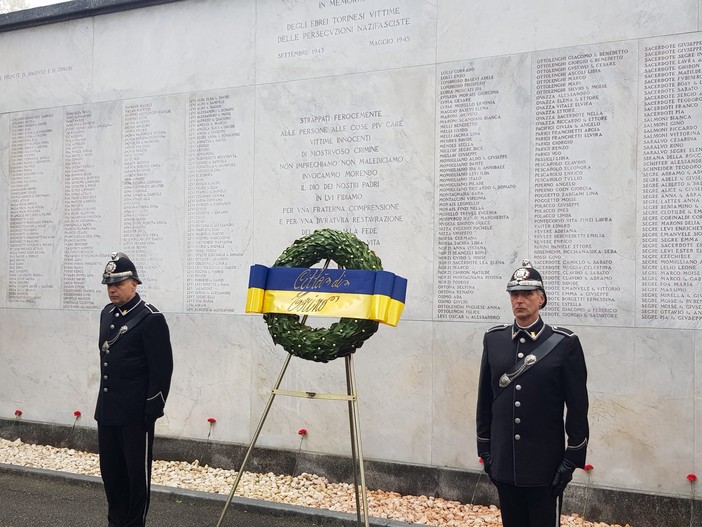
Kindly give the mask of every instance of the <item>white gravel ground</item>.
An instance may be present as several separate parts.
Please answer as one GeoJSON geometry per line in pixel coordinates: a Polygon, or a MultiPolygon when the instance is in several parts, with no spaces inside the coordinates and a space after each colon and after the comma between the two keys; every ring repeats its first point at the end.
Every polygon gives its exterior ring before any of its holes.
{"type": "MultiPolygon", "coordinates": [[[[378,490],[368,490],[369,512],[371,516],[433,526],[488,527],[501,525],[499,510],[495,507],[485,507],[425,496],[403,496],[397,493],[378,490]]],[[[235,495],[255,499],[355,513],[355,496],[352,484],[330,483],[325,477],[304,473],[299,476],[247,473],[241,479],[235,495]]],[[[68,472],[100,477],[97,454],[62,448],[24,443],[19,439],[11,442],[0,438],[0,463],[68,472]]],[[[197,462],[171,462],[155,460],[153,468],[152,483],[180,488],[229,495],[237,471],[202,466],[197,462]]],[[[562,527],[631,527],[587,521],[578,514],[562,517],[562,527]]]]}

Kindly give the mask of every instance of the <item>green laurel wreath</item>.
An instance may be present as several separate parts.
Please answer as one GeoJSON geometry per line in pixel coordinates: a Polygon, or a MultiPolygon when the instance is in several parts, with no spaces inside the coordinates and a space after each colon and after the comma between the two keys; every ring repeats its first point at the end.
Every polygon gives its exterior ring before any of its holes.
{"type": "MultiPolygon", "coordinates": [[[[379,323],[375,321],[362,319],[342,318],[328,328],[312,328],[302,323],[298,315],[289,315],[268,313],[263,316],[274,343],[279,344],[289,353],[301,358],[318,362],[327,362],[352,353],[377,331],[379,323]]],[[[274,267],[310,267],[322,260],[331,259],[340,267],[351,269],[372,270],[382,270],[381,260],[366,244],[351,233],[329,229],[321,229],[298,239],[281,254],[274,264],[274,267]]]]}

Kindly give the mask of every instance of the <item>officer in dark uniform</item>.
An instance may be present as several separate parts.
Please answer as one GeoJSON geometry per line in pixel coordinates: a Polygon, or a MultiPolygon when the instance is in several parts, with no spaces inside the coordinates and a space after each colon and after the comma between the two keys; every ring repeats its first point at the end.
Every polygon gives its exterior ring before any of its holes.
{"type": "Polygon", "coordinates": [[[570,330],[545,324],[538,311],[546,305],[547,299],[541,276],[525,259],[521,267],[513,273],[507,286],[515,319],[513,323],[490,328],[484,335],[476,415],[478,455],[482,458],[485,471],[497,487],[504,527],[548,527],[560,525],[561,498],[575,468],[584,468],[589,431],[587,416],[588,409],[587,374],[583,351],[578,337],[570,330]],[[564,423],[564,406],[567,410],[564,423]]]}
{"type": "Polygon", "coordinates": [[[164,414],[164,408],[170,385],[173,366],[172,351],[168,326],[162,313],[142,300],[136,290],[140,281],[134,263],[123,253],[113,253],[104,271],[102,283],[107,285],[107,291],[111,302],[101,311],[99,344],[100,352],[100,386],[95,415],[98,425],[100,467],[108,504],[108,527],[144,527],[149,504],[151,468],[155,421],[164,414]]]}

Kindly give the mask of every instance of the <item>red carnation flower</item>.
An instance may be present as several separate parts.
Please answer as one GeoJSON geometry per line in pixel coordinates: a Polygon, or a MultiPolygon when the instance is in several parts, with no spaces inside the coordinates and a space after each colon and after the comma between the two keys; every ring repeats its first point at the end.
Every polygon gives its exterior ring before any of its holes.
{"type": "Polygon", "coordinates": [[[16,410],[15,411],[15,416],[19,417],[20,416],[22,415],[22,410],[18,409],[16,410]]]}
{"type": "Polygon", "coordinates": [[[483,458],[481,457],[479,457],[479,463],[483,464],[484,462],[483,458]]]}
{"type": "Polygon", "coordinates": [[[696,474],[692,473],[687,475],[687,479],[692,483],[696,482],[697,478],[696,474]]]}
{"type": "Polygon", "coordinates": [[[73,413],[73,415],[77,418],[81,417],[82,414],[81,413],[79,410],[75,410],[73,413]]]}
{"type": "Polygon", "coordinates": [[[305,436],[307,435],[307,430],[304,428],[300,428],[302,429],[298,430],[298,435],[305,436]]]}
{"type": "Polygon", "coordinates": [[[207,423],[214,424],[216,423],[216,419],[214,417],[210,417],[206,420],[209,422],[207,423]]]}
{"type": "Polygon", "coordinates": [[[586,464],[583,468],[586,472],[588,472],[594,469],[594,466],[590,464],[586,464]]]}

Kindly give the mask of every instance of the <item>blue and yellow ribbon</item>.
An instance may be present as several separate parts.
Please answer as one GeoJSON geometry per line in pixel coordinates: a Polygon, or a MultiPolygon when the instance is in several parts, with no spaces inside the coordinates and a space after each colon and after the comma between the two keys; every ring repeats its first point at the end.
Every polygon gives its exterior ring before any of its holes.
{"type": "Polygon", "coordinates": [[[275,313],[330,317],[370,319],[396,327],[404,308],[407,280],[390,272],[381,271],[338,269],[274,267],[270,268],[258,264],[251,266],[246,306],[246,313],[275,313]]]}

